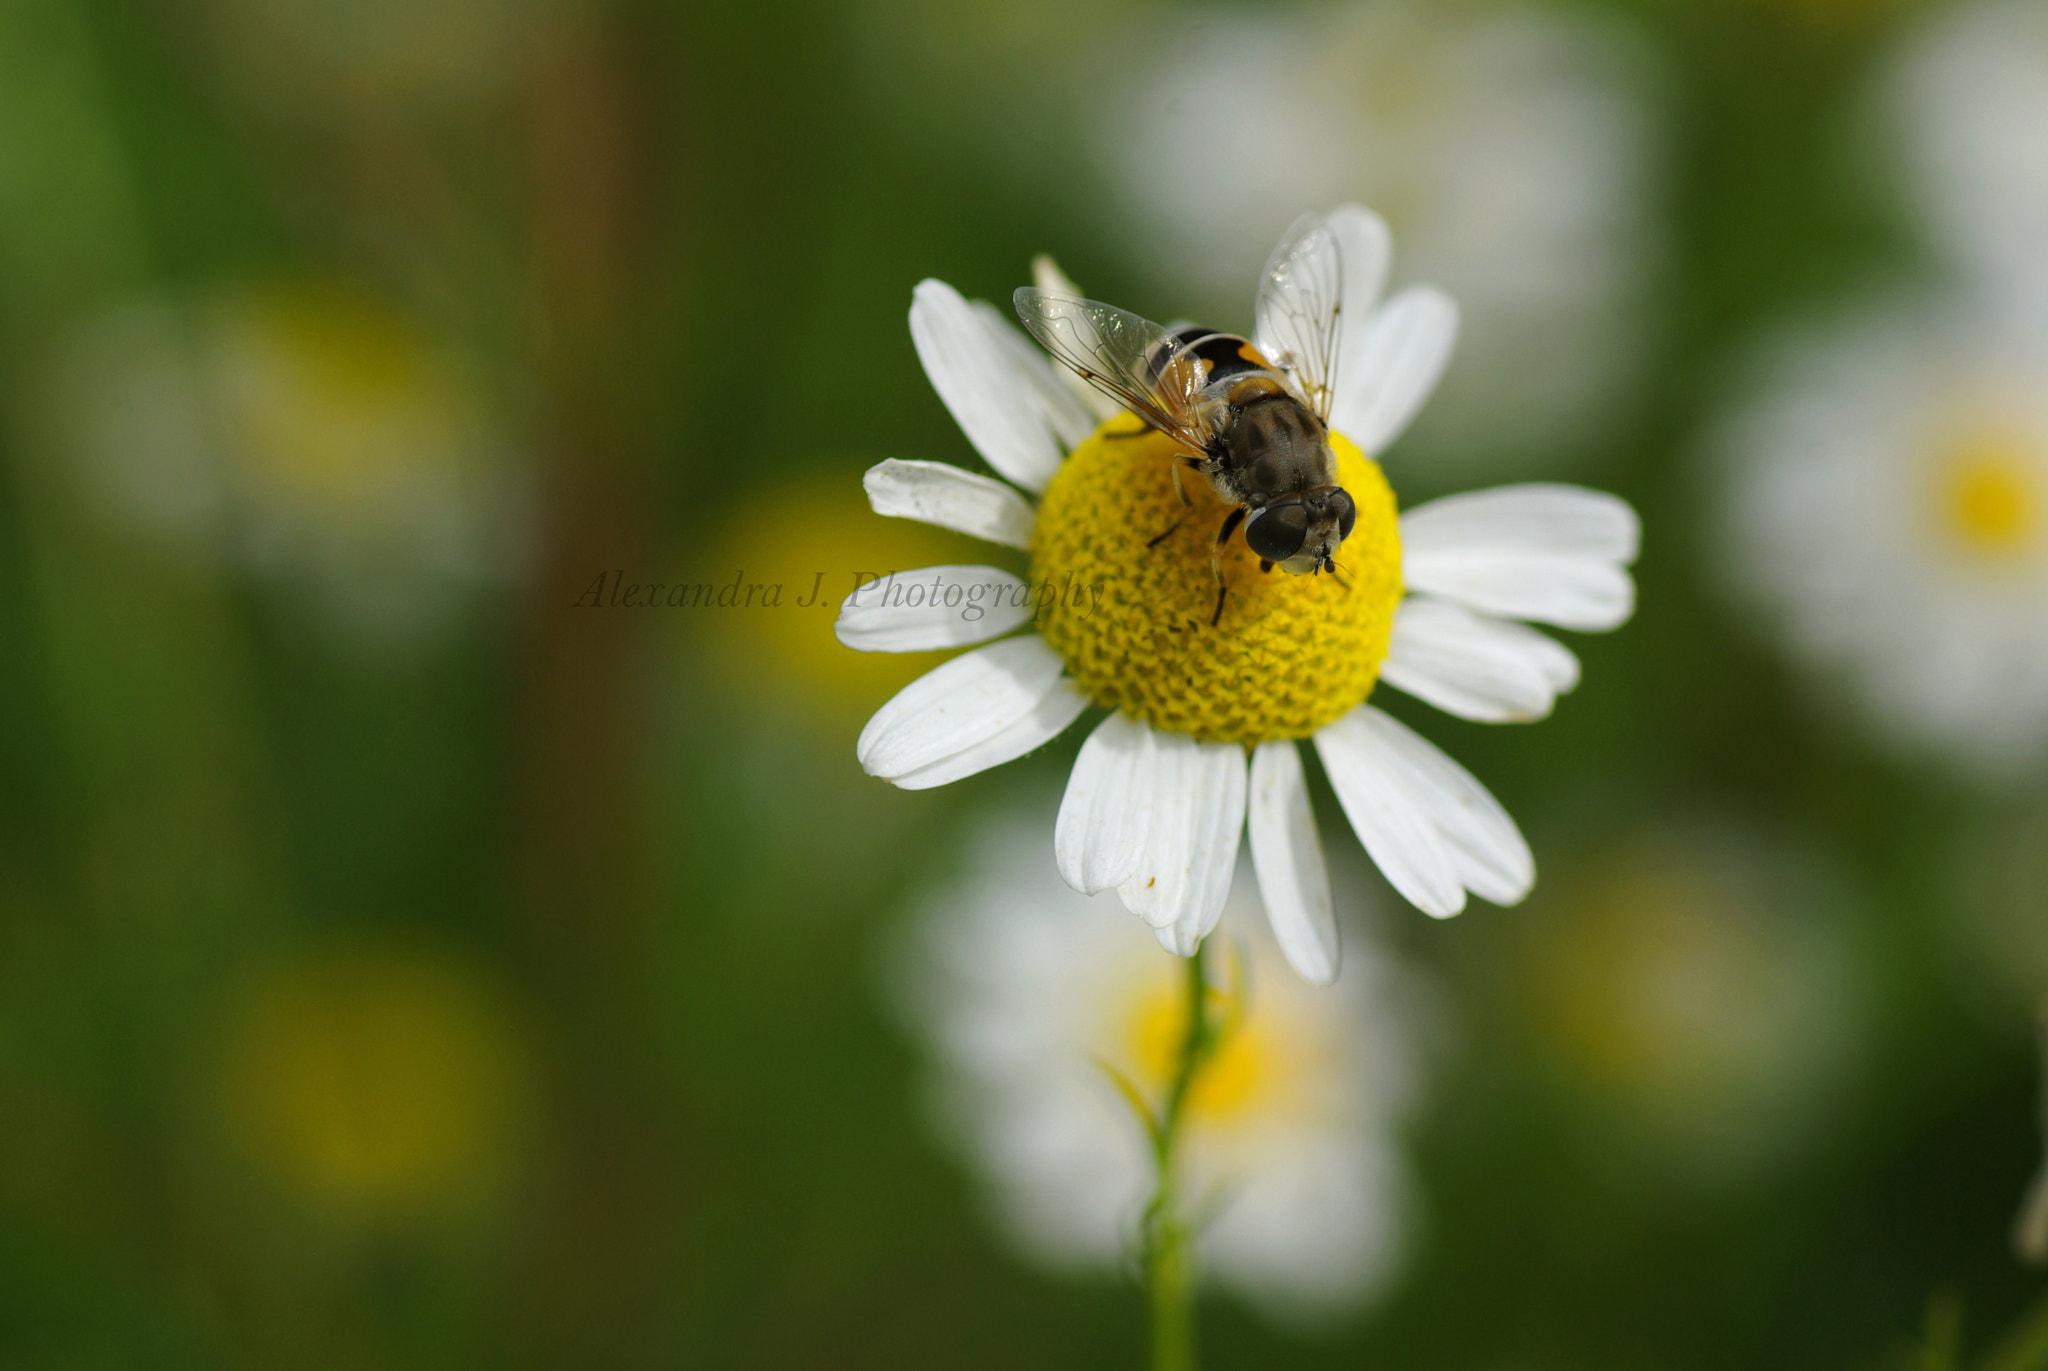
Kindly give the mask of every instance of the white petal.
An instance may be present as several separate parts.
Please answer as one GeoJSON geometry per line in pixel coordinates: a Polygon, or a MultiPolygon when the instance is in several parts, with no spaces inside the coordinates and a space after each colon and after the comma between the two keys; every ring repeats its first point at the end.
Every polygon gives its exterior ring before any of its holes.
{"type": "Polygon", "coordinates": [[[1634,583],[1626,570],[1611,563],[1541,554],[1473,554],[1462,558],[1433,553],[1412,557],[1403,554],[1403,575],[1410,589],[1433,592],[1487,613],[1583,631],[1607,631],[1628,620],[1634,608],[1634,583]]]}
{"type": "Polygon", "coordinates": [[[1058,656],[1036,635],[991,644],[945,663],[904,688],[872,717],[857,740],[857,755],[867,773],[891,780],[987,742],[1035,710],[1059,677],[1062,665],[1058,656]]]}
{"type": "Polygon", "coordinates": [[[1150,812],[1145,848],[1130,876],[1116,887],[1124,905],[1154,927],[1164,927],[1172,922],[1171,914],[1154,917],[1165,893],[1159,879],[1157,852],[1162,844],[1178,849],[1185,846],[1185,835],[1192,826],[1193,792],[1189,781],[1197,744],[1187,735],[1155,731],[1149,779],[1151,796],[1147,806],[1150,812]],[[1180,835],[1169,841],[1167,834],[1180,835]]]}
{"type": "Polygon", "coordinates": [[[1608,493],[1565,484],[1529,483],[1451,495],[1408,510],[1402,515],[1400,529],[1404,551],[1450,554],[1514,552],[1563,556],[1628,565],[1639,555],[1640,522],[1628,503],[1608,493]]]}
{"type": "Polygon", "coordinates": [[[1013,316],[1004,313],[986,301],[975,301],[972,305],[998,347],[1007,352],[1026,386],[1025,392],[1060,441],[1063,451],[1069,451],[1091,435],[1099,423],[1090,407],[1082,403],[1071,382],[1080,382],[1080,378],[1054,361],[1018,327],[1013,316]]]}
{"type": "Polygon", "coordinates": [[[1549,715],[1556,696],[1577,686],[1580,666],[1571,651],[1527,626],[1476,614],[1452,602],[1411,594],[1397,609],[1387,656],[1380,673],[1382,680],[1447,712],[1479,722],[1531,721],[1549,715]]]}
{"type": "Polygon", "coordinates": [[[915,652],[964,646],[991,640],[1031,620],[1036,610],[1027,583],[1000,569],[971,566],[943,566],[896,573],[858,587],[843,603],[834,630],[842,644],[863,651],[915,652]]]}
{"type": "MultiPolygon", "coordinates": [[[[1161,947],[1179,957],[1192,957],[1196,948],[1217,926],[1217,920],[1223,917],[1224,900],[1190,900],[1173,923],[1152,930],[1161,947]]],[[[1237,843],[1231,844],[1231,870],[1223,879],[1226,895],[1237,865],[1237,843]]],[[[1243,831],[1243,821],[1240,817],[1236,827],[1243,831]]]]}
{"type": "MultiPolygon", "coordinates": [[[[1107,422],[1124,413],[1123,406],[1064,366],[1058,366],[1057,372],[1084,407],[1100,423],[1107,422]]],[[[1041,290],[1059,294],[1085,298],[1085,293],[1063,273],[1050,256],[1041,254],[1033,259],[1033,283],[1041,290]]]]}
{"type": "Polygon", "coordinates": [[[1155,754],[1160,763],[1155,778],[1155,806],[1144,857],[1119,892],[1127,906],[1157,929],[1189,919],[1189,932],[1196,941],[1214,926],[1228,894],[1244,826],[1246,797],[1246,767],[1242,748],[1234,744],[1198,743],[1182,734],[1154,732],[1155,754]]]}
{"type": "Polygon", "coordinates": [[[1449,850],[1433,824],[1423,816],[1410,793],[1409,772],[1371,721],[1380,712],[1363,705],[1317,733],[1316,746],[1344,811],[1369,855],[1396,890],[1428,915],[1445,918],[1462,911],[1466,898],[1449,850]]]}
{"type": "Polygon", "coordinates": [[[1061,875],[1073,889],[1090,895],[1122,884],[1132,876],[1145,852],[1155,800],[1153,779],[1155,751],[1151,728],[1120,712],[1112,712],[1083,744],[1070,776],[1055,826],[1055,853],[1061,875]]]}
{"type": "Polygon", "coordinates": [[[1474,893],[1499,905],[1515,904],[1526,896],[1535,879],[1534,858],[1511,818],[1485,788],[1446,754],[1383,712],[1365,705],[1366,727],[1376,735],[1407,772],[1407,792],[1450,849],[1459,881],[1474,893]]]}
{"type": "Polygon", "coordinates": [[[1049,742],[1069,726],[1089,704],[1086,697],[1072,681],[1062,677],[1027,715],[987,740],[940,761],[893,778],[893,784],[904,790],[921,790],[951,783],[1017,758],[1049,742]]]}
{"type": "Polygon", "coordinates": [[[1214,929],[1222,913],[1232,885],[1247,817],[1247,761],[1243,747],[1234,743],[1206,743],[1200,745],[1200,769],[1190,893],[1180,919],[1194,918],[1194,937],[1197,942],[1214,929]]]}
{"type": "Polygon", "coordinates": [[[1048,254],[1037,254],[1032,261],[1033,284],[1039,289],[1053,293],[1085,298],[1085,294],[1061,269],[1054,258],[1048,254]]]}
{"type": "Polygon", "coordinates": [[[1161,946],[1174,955],[1185,958],[1193,956],[1201,940],[1209,930],[1200,926],[1199,911],[1191,910],[1174,923],[1155,929],[1155,935],[1161,946]]]}
{"type": "Polygon", "coordinates": [[[1404,513],[1400,522],[1404,578],[1410,589],[1434,592],[1484,612],[1590,631],[1612,629],[1627,619],[1634,609],[1634,582],[1624,568],[1637,557],[1640,525],[1631,507],[1612,495],[1565,485],[1531,484],[1467,493],[1431,502],[1404,513]]]}
{"type": "Polygon", "coordinates": [[[1007,344],[999,330],[991,327],[988,309],[977,309],[946,284],[929,278],[916,288],[910,314],[911,333],[918,355],[934,387],[974,447],[997,473],[1030,490],[1041,490],[1057,470],[1064,453],[1039,395],[1043,390],[1058,393],[1059,382],[1049,373],[1050,362],[1007,344]]]}
{"type": "Polygon", "coordinates": [[[888,459],[868,470],[863,482],[875,514],[909,518],[1008,546],[1027,549],[1036,515],[1031,507],[1014,489],[1000,481],[942,463],[888,459]]]}
{"type": "Polygon", "coordinates": [[[1338,386],[1331,417],[1331,426],[1375,458],[1395,441],[1432,392],[1456,344],[1458,312],[1450,298],[1432,287],[1418,286],[1400,292],[1375,311],[1355,338],[1347,334],[1345,355],[1340,358],[1338,386]]]}
{"type": "Polygon", "coordinates": [[[1252,856],[1261,894],[1275,938],[1291,966],[1312,984],[1329,985],[1337,978],[1339,946],[1329,877],[1308,795],[1297,744],[1291,740],[1261,743],[1252,756],[1249,779],[1248,826],[1252,856]]]}
{"type": "Polygon", "coordinates": [[[1380,216],[1356,204],[1345,204],[1330,212],[1326,219],[1337,236],[1343,260],[1343,313],[1341,317],[1338,359],[1337,394],[1357,388],[1364,376],[1363,370],[1354,375],[1346,366],[1346,359],[1355,354],[1363,357],[1370,322],[1387,277],[1392,253],[1391,233],[1380,216]]]}

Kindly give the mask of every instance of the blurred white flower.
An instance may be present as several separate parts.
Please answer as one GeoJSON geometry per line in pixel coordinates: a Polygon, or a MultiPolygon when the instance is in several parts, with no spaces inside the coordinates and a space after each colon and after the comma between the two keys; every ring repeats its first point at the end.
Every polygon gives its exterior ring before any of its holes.
{"type": "Polygon", "coordinates": [[[1126,251],[1181,302],[1195,293],[1213,327],[1235,327],[1239,292],[1297,206],[1355,199],[1384,213],[1404,251],[1401,276],[1436,282],[1461,304],[1461,356],[1416,436],[1446,461],[1495,470],[1578,453],[1591,426],[1617,412],[1616,396],[1643,351],[1642,288],[1655,254],[1647,219],[1651,195],[1644,55],[1609,25],[1537,9],[1371,0],[1339,8],[1286,11],[1223,9],[1117,30],[1093,59],[1118,77],[1086,84],[1098,165],[1123,211],[1103,217],[1130,230],[1126,251]],[[1128,91],[1128,100],[1102,100],[1103,89],[1128,91]]]}
{"type": "Polygon", "coordinates": [[[1656,823],[1625,834],[1553,882],[1533,922],[1522,924],[1504,953],[1514,990],[1528,1008],[1543,1055],[1575,1099],[1569,1116],[1593,1151],[1636,1150],[1708,1183],[1739,1178],[1786,1158],[1824,1127],[1849,1082],[1868,1023],[1867,997],[1842,893],[1823,864],[1777,836],[1766,837],[1739,823],[1694,819],[1656,823]]]}
{"type": "Polygon", "coordinates": [[[1903,192],[1932,242],[1991,295],[1990,304],[2016,308],[2041,326],[2048,311],[2048,7],[2035,0],[1980,0],[1971,4],[1939,8],[1908,34],[1882,83],[1882,147],[1895,155],[1903,192]]]}
{"type": "Polygon", "coordinates": [[[1959,767],[1989,779],[2037,770],[2048,751],[2048,340],[2002,328],[1996,313],[1955,301],[1945,307],[1894,303],[1793,340],[1767,361],[1755,391],[1728,423],[1721,440],[1732,467],[1726,495],[1726,563],[1743,591],[1775,616],[1792,654],[1847,685],[1879,734],[1901,748],[1935,751],[1959,767]]]}
{"type": "MultiPolygon", "coordinates": [[[[1109,1079],[1109,1066],[1156,1100],[1170,1075],[1185,1022],[1185,970],[1108,899],[1075,894],[1043,860],[1043,820],[1012,819],[986,826],[970,845],[965,876],[930,900],[911,932],[896,988],[908,1024],[933,1054],[931,1085],[945,1132],[987,1181],[999,1226],[1024,1256],[1055,1271],[1110,1271],[1135,1253],[1139,1219],[1154,1182],[1142,1124],[1109,1079]]],[[[1413,986],[1357,929],[1347,936],[1347,976],[1333,988],[1312,988],[1290,974],[1256,914],[1256,893],[1241,879],[1231,900],[1244,907],[1232,921],[1245,975],[1245,1016],[1192,1095],[1184,1132],[1186,1192],[1198,1214],[1205,1196],[1218,1206],[1197,1247],[1203,1271],[1279,1320],[1312,1319],[1353,1308],[1385,1288],[1400,1264],[1409,1222],[1410,1172],[1395,1135],[1417,1092],[1413,986]]],[[[1214,965],[1228,968],[1231,949],[1217,947],[1214,965]]]]}
{"type": "Polygon", "coordinates": [[[514,559],[512,471],[501,436],[458,363],[393,310],[332,286],[293,282],[223,293],[189,308],[161,299],[142,301],[88,323],[59,355],[51,396],[74,476],[99,508],[130,528],[201,557],[230,556],[270,579],[306,590],[341,628],[375,638],[403,637],[442,623],[464,593],[505,573],[514,559]]]}

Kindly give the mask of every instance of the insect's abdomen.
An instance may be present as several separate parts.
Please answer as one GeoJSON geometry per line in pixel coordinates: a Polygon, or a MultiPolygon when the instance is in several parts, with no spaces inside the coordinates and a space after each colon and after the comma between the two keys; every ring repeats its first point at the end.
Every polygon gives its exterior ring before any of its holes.
{"type": "Polygon", "coordinates": [[[1197,325],[1190,325],[1174,331],[1170,336],[1185,349],[1186,353],[1208,364],[1205,384],[1210,385],[1239,373],[1271,370],[1270,365],[1245,338],[1213,331],[1197,325]]]}

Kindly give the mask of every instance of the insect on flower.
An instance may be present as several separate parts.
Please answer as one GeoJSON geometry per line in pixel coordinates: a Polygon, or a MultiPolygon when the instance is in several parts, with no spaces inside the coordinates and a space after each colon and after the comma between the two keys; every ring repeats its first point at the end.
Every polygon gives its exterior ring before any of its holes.
{"type": "Polygon", "coordinates": [[[1528,622],[1603,632],[1630,616],[1639,525],[1624,501],[1573,486],[1520,485],[1445,497],[1402,512],[1379,461],[1432,391],[1456,338],[1456,306],[1440,291],[1418,284],[1381,299],[1392,243],[1383,221],[1348,204],[1296,223],[1266,269],[1252,339],[1156,325],[1085,299],[1044,259],[1020,305],[1027,326],[1082,381],[1063,373],[996,309],[929,279],[912,293],[911,338],[940,397],[999,479],[940,463],[888,459],[863,478],[874,510],[966,533],[1029,555],[1029,582],[999,567],[930,567],[850,595],[835,626],[840,642],[870,652],[971,648],[910,684],[871,718],[855,746],[862,768],[904,790],[940,787],[1025,755],[1063,732],[1091,705],[1108,711],[1077,755],[1052,834],[1060,874],[1084,895],[1113,888],[1177,955],[1191,956],[1219,919],[1246,834],[1278,945],[1304,978],[1325,985],[1338,975],[1337,924],[1300,749],[1311,741],[1363,846],[1403,897],[1440,918],[1464,909],[1467,891],[1503,905],[1521,900],[1535,879],[1534,859],[1511,818],[1473,776],[1369,700],[1382,681],[1462,718],[1491,722],[1538,720],[1579,680],[1577,657],[1528,622]],[[991,589],[971,616],[955,594],[968,582],[991,589]],[[1033,596],[1032,585],[1088,587],[1087,596],[1033,596]],[[1166,537],[1193,518],[1222,536],[1166,537]]]}
{"type": "MultiPolygon", "coordinates": [[[[1319,213],[1297,219],[1267,262],[1256,303],[1256,341],[1190,324],[1169,329],[1110,305],[1032,286],[1017,290],[1013,303],[1025,327],[1058,361],[1185,449],[1174,467],[1175,489],[1185,507],[1190,503],[1180,483],[1183,468],[1200,472],[1229,509],[1217,533],[1210,561],[1218,591],[1210,626],[1219,623],[1227,593],[1219,555],[1239,528],[1266,573],[1276,565],[1295,576],[1337,570],[1334,554],[1356,525],[1356,504],[1339,483],[1329,427],[1342,303],[1343,267],[1337,236],[1319,213]]],[[[1148,542],[1149,549],[1177,531],[1186,516],[1148,542]]]]}

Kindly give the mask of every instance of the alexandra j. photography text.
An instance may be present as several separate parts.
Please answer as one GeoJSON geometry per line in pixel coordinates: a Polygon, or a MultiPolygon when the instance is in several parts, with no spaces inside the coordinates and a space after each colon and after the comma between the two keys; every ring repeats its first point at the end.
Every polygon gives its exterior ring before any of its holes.
{"type": "Polygon", "coordinates": [[[659,608],[732,610],[825,609],[955,611],[963,623],[978,623],[991,613],[1026,611],[1025,618],[1053,607],[1069,608],[1078,619],[1087,620],[1110,592],[1110,582],[1085,583],[1071,575],[1031,583],[987,569],[962,568],[909,571],[814,572],[794,584],[751,579],[743,569],[735,569],[730,579],[669,582],[629,580],[623,569],[597,573],[571,605],[576,608],[659,608]]]}

